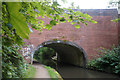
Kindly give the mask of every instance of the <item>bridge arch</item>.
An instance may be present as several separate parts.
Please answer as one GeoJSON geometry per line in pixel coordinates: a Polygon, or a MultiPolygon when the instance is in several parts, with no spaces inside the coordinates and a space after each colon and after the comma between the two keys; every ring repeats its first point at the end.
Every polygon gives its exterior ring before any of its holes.
{"type": "Polygon", "coordinates": [[[48,40],[50,41],[46,41],[37,46],[32,52],[33,55],[31,56],[33,57],[36,50],[40,49],[38,48],[46,47],[54,49],[56,53],[57,51],[58,54],[58,61],[61,62],[68,63],[74,65],[81,66],[85,67],[87,63],[87,56],[85,51],[79,46],[75,43],[69,41],[55,40],[48,40]]]}

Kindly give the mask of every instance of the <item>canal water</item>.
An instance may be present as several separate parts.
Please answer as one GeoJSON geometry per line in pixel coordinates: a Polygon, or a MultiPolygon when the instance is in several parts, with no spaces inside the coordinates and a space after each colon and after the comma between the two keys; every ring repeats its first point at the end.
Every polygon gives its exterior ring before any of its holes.
{"type": "Polygon", "coordinates": [[[103,72],[96,71],[92,70],[85,69],[75,66],[68,64],[61,64],[63,65],[59,64],[57,66],[57,70],[59,74],[60,74],[62,78],[120,78],[120,76],[114,74],[110,74],[103,72]]]}

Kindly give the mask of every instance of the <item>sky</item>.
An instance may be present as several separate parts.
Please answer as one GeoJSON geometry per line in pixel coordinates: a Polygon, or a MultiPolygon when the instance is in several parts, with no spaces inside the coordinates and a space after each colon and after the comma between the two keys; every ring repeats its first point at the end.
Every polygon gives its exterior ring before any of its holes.
{"type": "Polygon", "coordinates": [[[109,1],[111,0],[67,0],[67,3],[65,4],[60,0],[58,0],[58,3],[61,5],[63,5],[61,6],[66,8],[69,7],[72,2],[76,3],[75,4],[75,6],[79,5],[80,9],[106,9],[109,4],[109,1]]]}

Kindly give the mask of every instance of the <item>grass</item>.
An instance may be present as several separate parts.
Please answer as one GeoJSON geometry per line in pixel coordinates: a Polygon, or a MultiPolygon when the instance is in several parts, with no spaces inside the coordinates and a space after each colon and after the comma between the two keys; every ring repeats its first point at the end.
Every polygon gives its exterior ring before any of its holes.
{"type": "Polygon", "coordinates": [[[36,70],[31,64],[29,64],[27,69],[26,70],[24,78],[34,78],[36,70]]]}
{"type": "Polygon", "coordinates": [[[37,61],[34,57],[33,60],[33,61],[37,61]]]}
{"type": "Polygon", "coordinates": [[[59,73],[54,69],[48,66],[44,66],[48,71],[49,74],[52,80],[63,80],[59,73]]]}

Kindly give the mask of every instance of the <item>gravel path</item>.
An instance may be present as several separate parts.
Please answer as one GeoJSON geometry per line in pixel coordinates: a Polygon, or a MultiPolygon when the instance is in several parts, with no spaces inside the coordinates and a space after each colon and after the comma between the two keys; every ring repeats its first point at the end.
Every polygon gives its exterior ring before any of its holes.
{"type": "Polygon", "coordinates": [[[51,80],[47,70],[46,70],[42,64],[33,64],[34,68],[35,66],[36,72],[34,79],[35,78],[47,78],[47,80],[51,80]]]}

